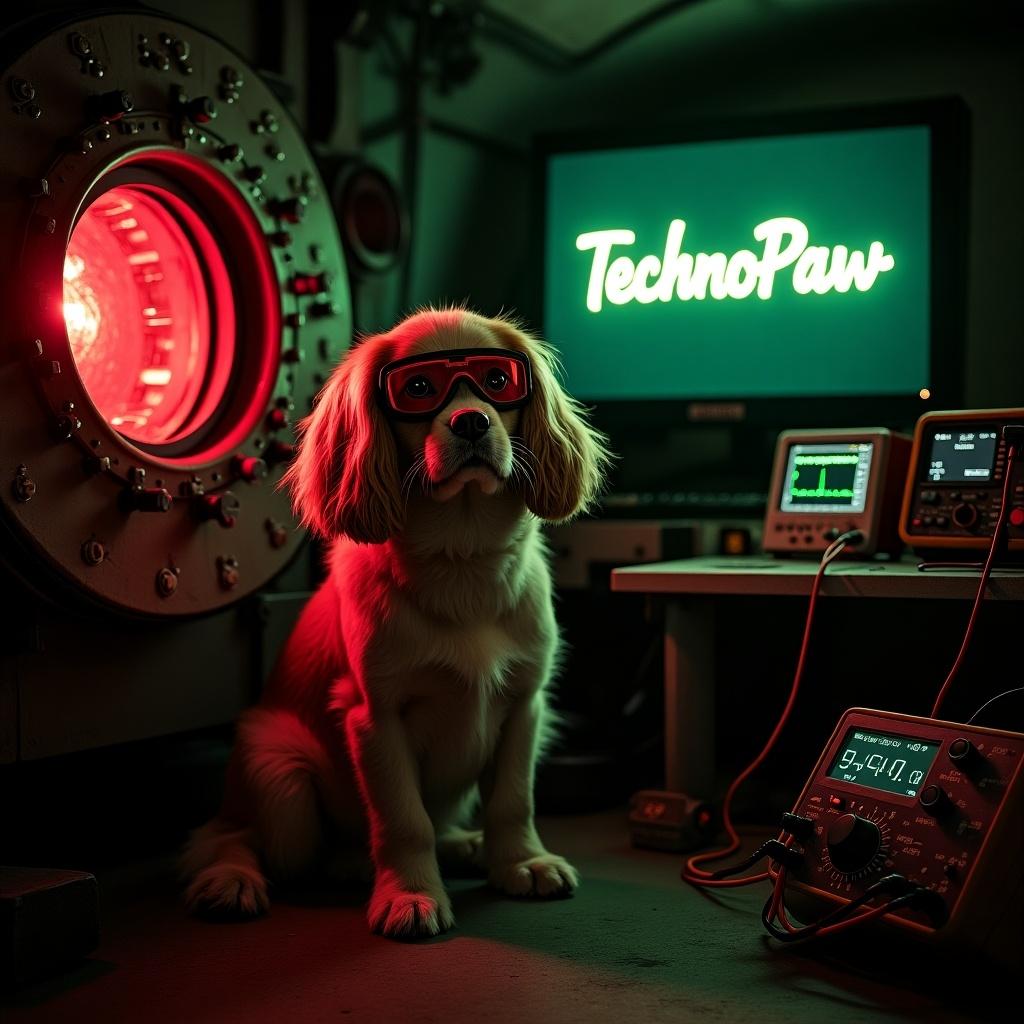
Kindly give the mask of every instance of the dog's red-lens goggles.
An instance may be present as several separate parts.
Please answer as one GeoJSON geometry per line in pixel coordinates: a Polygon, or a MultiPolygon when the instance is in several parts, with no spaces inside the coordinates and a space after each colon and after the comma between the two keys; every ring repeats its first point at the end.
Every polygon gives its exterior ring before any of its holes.
{"type": "Polygon", "coordinates": [[[438,351],[401,359],[385,365],[380,371],[378,385],[379,397],[391,416],[409,419],[430,418],[446,404],[462,380],[482,399],[500,411],[525,405],[533,391],[530,362],[524,353],[508,350],[482,348],[438,351]]]}

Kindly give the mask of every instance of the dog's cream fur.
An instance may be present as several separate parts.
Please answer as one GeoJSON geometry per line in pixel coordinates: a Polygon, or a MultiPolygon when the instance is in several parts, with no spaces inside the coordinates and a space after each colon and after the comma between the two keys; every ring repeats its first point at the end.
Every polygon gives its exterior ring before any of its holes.
{"type": "Polygon", "coordinates": [[[602,440],[556,381],[551,351],[509,322],[454,309],[423,311],[355,347],[335,371],[303,426],[299,453],[285,479],[304,524],[331,541],[328,577],[302,613],[259,706],[241,717],[221,816],[193,834],[184,856],[190,906],[256,913],[268,907],[266,871],[274,878],[294,878],[326,864],[347,872],[372,856],[373,886],[368,915],[371,927],[390,936],[436,935],[454,923],[438,862],[477,862],[494,885],[512,895],[548,897],[570,893],[579,883],[573,866],[544,847],[533,824],[534,768],[553,727],[546,697],[559,652],[548,563],[537,519],[564,521],[595,498],[608,457],[602,440]],[[528,353],[533,368],[534,397],[523,409],[499,412],[463,385],[431,422],[390,423],[376,403],[374,387],[382,364],[409,354],[468,347],[512,348],[528,353]],[[455,411],[474,408],[488,415],[492,427],[474,445],[448,428],[455,411]],[[479,806],[483,831],[468,827],[479,806]]]}

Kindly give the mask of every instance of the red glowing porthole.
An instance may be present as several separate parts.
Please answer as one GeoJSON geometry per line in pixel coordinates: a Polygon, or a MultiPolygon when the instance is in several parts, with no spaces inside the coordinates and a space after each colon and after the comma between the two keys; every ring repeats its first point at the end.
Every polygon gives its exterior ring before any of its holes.
{"type": "Polygon", "coordinates": [[[178,451],[184,441],[202,436],[223,403],[235,358],[236,317],[231,282],[221,247],[195,211],[174,192],[152,185],[120,185],[101,193],[81,214],[70,237],[64,263],[63,310],[71,350],[81,379],[97,411],[124,437],[157,453],[178,451]]]}

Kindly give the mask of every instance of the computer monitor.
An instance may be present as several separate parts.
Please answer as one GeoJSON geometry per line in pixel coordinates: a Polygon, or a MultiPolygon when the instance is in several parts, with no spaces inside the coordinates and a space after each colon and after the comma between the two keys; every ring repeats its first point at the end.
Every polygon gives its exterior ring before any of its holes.
{"type": "Polygon", "coordinates": [[[922,412],[962,402],[963,310],[965,305],[967,116],[959,100],[841,110],[539,140],[542,330],[562,356],[569,391],[595,406],[595,417],[627,445],[638,440],[634,427],[653,433],[686,423],[755,425],[770,432],[789,427],[910,426],[922,412]]]}

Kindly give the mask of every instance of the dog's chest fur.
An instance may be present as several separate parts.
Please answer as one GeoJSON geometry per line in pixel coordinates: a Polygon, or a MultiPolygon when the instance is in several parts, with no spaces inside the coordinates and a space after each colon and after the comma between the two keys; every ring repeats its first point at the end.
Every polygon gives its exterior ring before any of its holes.
{"type": "MultiPolygon", "coordinates": [[[[546,684],[557,639],[546,554],[536,529],[524,530],[511,549],[465,558],[438,554],[408,563],[394,550],[344,547],[335,554],[334,574],[348,596],[342,601],[344,645],[353,661],[361,665],[370,708],[385,705],[400,716],[420,766],[422,794],[428,803],[439,807],[474,784],[493,754],[510,706],[546,684]]],[[[346,703],[335,690],[336,706],[346,703]]]]}
{"type": "Polygon", "coordinates": [[[460,794],[478,778],[495,750],[508,707],[507,700],[501,692],[476,686],[452,686],[450,678],[446,684],[440,678],[438,690],[430,696],[412,699],[403,710],[402,715],[411,745],[419,761],[423,794],[428,804],[460,794]]]}

